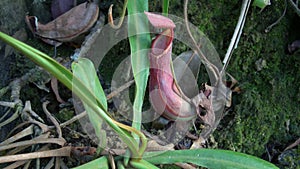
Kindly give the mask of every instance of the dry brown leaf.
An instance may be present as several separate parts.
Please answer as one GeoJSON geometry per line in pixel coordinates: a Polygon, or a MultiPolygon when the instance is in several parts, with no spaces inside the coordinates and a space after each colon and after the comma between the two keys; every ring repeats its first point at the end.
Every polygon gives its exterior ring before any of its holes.
{"type": "Polygon", "coordinates": [[[15,155],[1,156],[0,159],[0,163],[4,163],[18,161],[33,159],[39,158],[54,157],[70,156],[71,148],[70,146],[66,147],[63,147],[58,149],[45,151],[39,152],[28,153],[15,155]]]}
{"type": "Polygon", "coordinates": [[[25,20],[28,26],[32,32],[34,34],[45,42],[55,46],[59,46],[63,42],[68,42],[72,41],[80,35],[88,31],[93,25],[97,20],[99,12],[98,4],[91,2],[91,3],[87,2],[79,5],[73,8],[67,12],[62,15],[58,17],[54,20],[46,24],[42,24],[37,21],[37,17],[33,16],[26,16],[25,20]]]}
{"type": "Polygon", "coordinates": [[[161,151],[170,150],[174,150],[174,144],[171,143],[163,146],[163,145],[158,144],[155,140],[152,140],[148,141],[146,152],[147,151],[161,151]]]}
{"type": "Polygon", "coordinates": [[[10,144],[2,146],[0,146],[0,151],[1,151],[17,147],[21,146],[25,146],[30,145],[44,143],[50,143],[57,144],[61,146],[63,146],[66,142],[66,140],[62,138],[33,138],[35,139],[23,141],[10,144]]]}

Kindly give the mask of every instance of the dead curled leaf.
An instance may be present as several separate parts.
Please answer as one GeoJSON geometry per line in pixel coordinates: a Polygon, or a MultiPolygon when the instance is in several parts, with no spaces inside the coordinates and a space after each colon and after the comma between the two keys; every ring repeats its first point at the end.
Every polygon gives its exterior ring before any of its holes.
{"type": "Polygon", "coordinates": [[[92,2],[87,2],[79,5],[73,8],[62,15],[61,15],[54,20],[44,25],[44,24],[39,23],[36,16],[26,16],[25,20],[28,26],[32,33],[42,40],[47,43],[55,46],[59,46],[63,42],[68,42],[72,41],[80,35],[88,31],[94,24],[97,20],[99,13],[99,9],[97,4],[92,2]]]}
{"type": "Polygon", "coordinates": [[[162,145],[158,144],[155,140],[151,140],[149,141],[148,142],[147,147],[147,151],[161,151],[174,150],[174,144],[172,143],[170,143],[166,145],[162,145]]]}
{"type": "Polygon", "coordinates": [[[69,10],[73,7],[76,6],[75,1],[73,0],[52,0],[51,7],[51,14],[54,19],[55,19],[69,10]]]}

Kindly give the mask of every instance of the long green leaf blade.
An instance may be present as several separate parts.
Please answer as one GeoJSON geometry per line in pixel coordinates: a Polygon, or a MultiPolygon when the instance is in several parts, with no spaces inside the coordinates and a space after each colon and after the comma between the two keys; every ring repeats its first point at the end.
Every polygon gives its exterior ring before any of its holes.
{"type": "Polygon", "coordinates": [[[170,0],[161,0],[163,1],[162,8],[163,15],[167,17],[168,15],[169,1],[170,0]]]}
{"type": "Polygon", "coordinates": [[[80,166],[73,168],[74,169],[99,169],[97,168],[105,169],[109,169],[109,165],[108,160],[106,156],[104,156],[102,157],[97,159],[89,162],[80,166]]]}
{"type": "Polygon", "coordinates": [[[105,94],[98,78],[93,64],[89,59],[85,58],[79,58],[77,62],[73,62],[72,66],[73,74],[76,77],[83,83],[84,81],[84,83],[88,89],[95,94],[95,96],[99,99],[105,110],[107,110],[107,102],[105,94]]]}
{"type": "Polygon", "coordinates": [[[153,164],[173,164],[178,162],[185,163],[191,163],[212,169],[243,169],[279,169],[276,166],[268,162],[253,156],[241,153],[226,150],[204,149],[195,149],[191,150],[181,150],[161,152],[157,152],[145,153],[143,159],[153,164]]]}
{"type": "MultiPolygon", "coordinates": [[[[72,65],[73,75],[78,78],[73,78],[73,86],[80,82],[76,80],[78,80],[82,81],[79,83],[84,83],[89,90],[98,98],[105,109],[107,112],[107,102],[105,94],[99,80],[97,75],[93,64],[89,59],[85,58],[79,58],[77,62],[73,62],[72,65]]],[[[83,102],[84,107],[88,115],[89,119],[93,126],[97,137],[99,140],[99,148],[105,148],[106,146],[106,132],[101,128],[103,123],[103,121],[97,114],[87,103],[83,102]]],[[[98,105],[97,104],[97,100],[94,100],[94,104],[98,105]]]]}
{"type": "Polygon", "coordinates": [[[140,169],[159,169],[159,168],[152,164],[142,159],[143,160],[135,161],[133,160],[129,163],[134,167],[140,169]]]}
{"type": "Polygon", "coordinates": [[[149,73],[149,69],[148,50],[150,47],[151,41],[147,19],[143,12],[148,10],[148,1],[142,0],[129,0],[127,5],[128,13],[128,32],[130,44],[131,54],[131,60],[134,78],[136,87],[135,94],[135,98],[133,106],[133,121],[132,126],[138,130],[140,130],[141,126],[141,116],[143,101],[145,93],[147,86],[147,81],[149,73]]]}

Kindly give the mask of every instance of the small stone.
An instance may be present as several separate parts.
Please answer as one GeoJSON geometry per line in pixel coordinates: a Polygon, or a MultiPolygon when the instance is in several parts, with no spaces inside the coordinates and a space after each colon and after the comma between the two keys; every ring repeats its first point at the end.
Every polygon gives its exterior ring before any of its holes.
{"type": "Polygon", "coordinates": [[[261,58],[255,62],[256,68],[257,71],[261,71],[262,69],[267,67],[267,65],[266,60],[265,60],[261,58]]]}

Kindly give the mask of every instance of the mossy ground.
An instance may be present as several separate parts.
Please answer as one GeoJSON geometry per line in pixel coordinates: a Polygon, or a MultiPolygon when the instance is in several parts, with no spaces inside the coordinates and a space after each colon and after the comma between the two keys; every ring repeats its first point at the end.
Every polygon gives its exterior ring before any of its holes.
{"type": "MultiPolygon", "coordinates": [[[[277,150],[282,150],[288,145],[300,136],[300,128],[299,124],[300,118],[299,94],[300,78],[300,60],[299,53],[292,55],[285,54],[288,43],[300,38],[300,25],[299,18],[289,6],[285,17],[268,33],[264,33],[266,28],[280,17],[284,9],[284,0],[278,0],[272,1],[272,5],[267,7],[262,11],[258,8],[251,6],[247,18],[244,30],[237,48],[234,52],[227,71],[237,79],[242,90],[241,94],[234,96],[234,107],[229,113],[221,122],[214,135],[218,144],[219,148],[229,149],[254,155],[261,157],[271,150],[266,147],[277,145],[277,150]],[[260,71],[256,69],[256,62],[260,59],[266,63],[260,71]]],[[[189,21],[198,26],[201,31],[205,33],[214,45],[221,58],[224,57],[240,13],[241,1],[214,1],[191,1],[189,4],[189,21]]],[[[170,13],[183,17],[183,12],[182,1],[170,2],[170,13]]]]}

